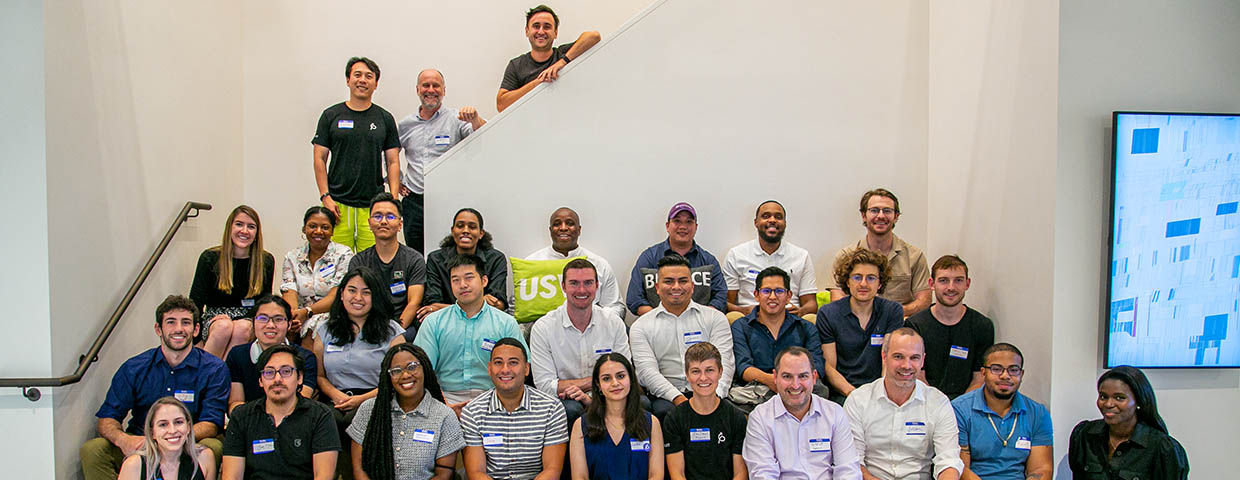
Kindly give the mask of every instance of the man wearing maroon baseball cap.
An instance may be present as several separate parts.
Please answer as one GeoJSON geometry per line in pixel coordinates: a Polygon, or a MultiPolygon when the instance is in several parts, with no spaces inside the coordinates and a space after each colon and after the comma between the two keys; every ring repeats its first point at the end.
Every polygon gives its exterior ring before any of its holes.
{"type": "Polygon", "coordinates": [[[710,306],[722,311],[726,310],[726,286],[719,263],[712,254],[698,245],[694,240],[697,229],[697,213],[693,206],[686,202],[679,202],[672,206],[668,214],[666,224],[667,238],[642,252],[632,270],[626,296],[626,305],[635,315],[641,315],[653,309],[658,303],[658,298],[654,291],[658,260],[669,253],[676,253],[686,258],[690,264],[694,286],[693,301],[710,306]]]}

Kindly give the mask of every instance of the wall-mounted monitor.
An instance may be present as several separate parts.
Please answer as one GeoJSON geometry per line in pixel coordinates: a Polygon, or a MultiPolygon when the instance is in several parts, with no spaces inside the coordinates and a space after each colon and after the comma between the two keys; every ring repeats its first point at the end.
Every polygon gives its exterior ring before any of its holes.
{"type": "Polygon", "coordinates": [[[1126,365],[1148,368],[1240,368],[1240,136],[1240,114],[1114,112],[1114,127],[1108,277],[1106,367],[1126,365]]]}

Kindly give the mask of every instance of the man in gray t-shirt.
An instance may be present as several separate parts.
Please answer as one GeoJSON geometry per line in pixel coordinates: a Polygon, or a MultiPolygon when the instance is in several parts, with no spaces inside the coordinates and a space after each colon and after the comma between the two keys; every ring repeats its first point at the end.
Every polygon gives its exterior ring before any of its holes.
{"type": "Polygon", "coordinates": [[[421,104],[418,110],[401,120],[397,125],[398,134],[404,157],[400,190],[402,198],[401,213],[403,218],[405,245],[424,253],[423,217],[424,207],[424,168],[474,131],[482,127],[486,122],[472,106],[464,106],[458,110],[443,106],[442,101],[446,91],[443,74],[436,69],[426,69],[419,73],[416,89],[421,104]]]}
{"type": "Polygon", "coordinates": [[[545,82],[554,82],[558,77],[558,72],[572,60],[577,58],[599,42],[601,37],[597,31],[587,31],[582,33],[575,42],[553,47],[553,43],[557,37],[559,22],[558,17],[551,8],[545,5],[539,5],[526,12],[526,23],[525,34],[531,46],[531,51],[510,60],[505,72],[497,97],[497,110],[501,112],[507,108],[539,84],[545,82]]]}

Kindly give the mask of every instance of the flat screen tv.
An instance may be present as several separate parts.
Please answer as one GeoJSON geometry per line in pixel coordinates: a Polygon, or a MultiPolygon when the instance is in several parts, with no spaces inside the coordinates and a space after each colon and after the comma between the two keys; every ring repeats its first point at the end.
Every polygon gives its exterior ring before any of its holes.
{"type": "Polygon", "coordinates": [[[1240,114],[1133,112],[1122,111],[1113,113],[1113,153],[1108,277],[1106,366],[1130,365],[1145,368],[1240,368],[1240,195],[1240,114]]]}

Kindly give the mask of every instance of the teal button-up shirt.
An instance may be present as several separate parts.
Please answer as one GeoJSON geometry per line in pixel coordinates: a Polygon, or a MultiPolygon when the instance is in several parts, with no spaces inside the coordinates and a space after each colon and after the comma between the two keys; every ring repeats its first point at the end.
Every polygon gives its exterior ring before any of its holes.
{"type": "Polygon", "coordinates": [[[425,350],[429,357],[443,391],[459,391],[475,389],[485,390],[493,387],[487,368],[490,358],[490,348],[499,340],[506,337],[515,338],[528,348],[516,321],[513,317],[502,311],[485,304],[476,316],[468,317],[459,305],[454,304],[433,313],[424,320],[413,343],[425,350]]]}

